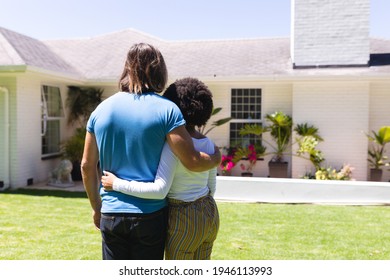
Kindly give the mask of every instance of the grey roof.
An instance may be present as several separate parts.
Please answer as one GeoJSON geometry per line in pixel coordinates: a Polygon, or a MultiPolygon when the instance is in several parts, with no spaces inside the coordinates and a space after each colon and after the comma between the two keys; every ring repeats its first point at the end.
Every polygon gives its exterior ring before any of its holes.
{"type": "Polygon", "coordinates": [[[117,79],[122,72],[127,52],[130,46],[137,42],[148,42],[155,45],[158,41],[152,37],[130,30],[122,31],[113,33],[90,38],[69,40],[63,40],[45,41],[46,45],[50,47],[53,51],[62,57],[67,61],[75,68],[79,70],[86,79],[117,79]]]}
{"type": "Polygon", "coordinates": [[[371,39],[371,59],[376,63],[368,67],[343,68],[331,69],[292,69],[292,64],[290,58],[290,38],[271,38],[220,40],[190,41],[166,41],[132,29],[128,29],[95,37],[67,40],[60,40],[40,41],[0,27],[0,65],[16,65],[22,63],[46,69],[78,75],[82,79],[93,80],[117,80],[123,68],[127,51],[132,44],[139,42],[144,42],[152,44],[159,48],[166,61],[170,77],[175,78],[189,76],[206,78],[225,77],[250,78],[284,76],[291,77],[303,75],[355,75],[390,74],[390,65],[388,55],[390,51],[390,40],[382,39],[371,39]]]}
{"type": "Polygon", "coordinates": [[[0,65],[9,66],[14,65],[27,65],[53,71],[60,72],[72,75],[80,75],[79,72],[68,63],[60,56],[56,54],[44,43],[38,40],[32,38],[0,27],[0,65]]]}

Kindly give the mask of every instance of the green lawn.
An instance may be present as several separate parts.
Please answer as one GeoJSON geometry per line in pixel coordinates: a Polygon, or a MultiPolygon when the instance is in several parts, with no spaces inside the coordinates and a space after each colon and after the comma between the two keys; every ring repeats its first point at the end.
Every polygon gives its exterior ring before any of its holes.
{"type": "MultiPolygon", "coordinates": [[[[341,206],[253,204],[218,202],[221,222],[219,234],[214,247],[212,258],[216,260],[339,260],[390,260],[390,208],[383,206],[341,206]]],[[[58,260],[101,259],[100,233],[95,229],[92,223],[90,206],[85,194],[60,191],[19,190],[19,191],[0,193],[0,259],[17,260],[58,260]]]]}

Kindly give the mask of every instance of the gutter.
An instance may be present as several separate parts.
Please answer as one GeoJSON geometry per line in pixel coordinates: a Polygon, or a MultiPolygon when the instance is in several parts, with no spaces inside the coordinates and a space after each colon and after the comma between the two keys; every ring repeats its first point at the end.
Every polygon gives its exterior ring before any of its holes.
{"type": "Polygon", "coordinates": [[[10,187],[10,163],[9,136],[9,130],[10,126],[9,119],[9,92],[7,88],[5,87],[0,86],[0,93],[4,93],[4,107],[2,111],[4,112],[4,127],[5,127],[3,136],[4,138],[4,147],[3,147],[5,154],[3,159],[4,169],[4,184],[2,188],[0,190],[4,190],[10,187]]]}

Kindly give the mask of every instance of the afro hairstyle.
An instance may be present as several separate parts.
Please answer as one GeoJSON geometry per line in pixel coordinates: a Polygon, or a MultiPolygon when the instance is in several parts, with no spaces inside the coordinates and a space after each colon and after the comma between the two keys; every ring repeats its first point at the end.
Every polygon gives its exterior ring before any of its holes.
{"type": "Polygon", "coordinates": [[[177,80],[167,88],[163,95],[165,97],[175,103],[180,109],[187,124],[188,125],[193,125],[199,127],[205,125],[211,116],[213,108],[212,93],[204,83],[199,80],[195,78],[189,77],[177,80]]]}

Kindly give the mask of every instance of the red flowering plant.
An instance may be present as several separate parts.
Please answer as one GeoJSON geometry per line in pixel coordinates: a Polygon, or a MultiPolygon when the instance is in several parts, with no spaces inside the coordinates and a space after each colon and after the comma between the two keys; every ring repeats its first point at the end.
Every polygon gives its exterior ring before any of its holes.
{"type": "Polygon", "coordinates": [[[252,144],[250,144],[246,147],[242,147],[238,148],[235,154],[233,161],[237,162],[240,160],[244,160],[248,161],[245,163],[241,163],[240,166],[242,170],[243,171],[251,173],[259,157],[263,156],[265,152],[266,148],[260,144],[256,145],[252,144]]]}
{"type": "Polygon", "coordinates": [[[236,164],[236,161],[234,160],[235,156],[236,149],[234,148],[228,148],[224,147],[223,149],[227,151],[227,154],[222,155],[222,159],[220,164],[220,168],[223,174],[228,174],[236,164]]]}

